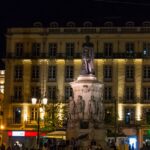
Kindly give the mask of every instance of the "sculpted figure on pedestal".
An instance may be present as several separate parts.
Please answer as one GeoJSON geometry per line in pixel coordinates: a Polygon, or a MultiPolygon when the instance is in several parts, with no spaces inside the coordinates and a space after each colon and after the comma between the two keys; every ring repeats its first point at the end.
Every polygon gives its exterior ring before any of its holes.
{"type": "Polygon", "coordinates": [[[102,99],[101,99],[97,101],[97,120],[101,122],[104,120],[104,108],[103,104],[102,99]]]}
{"type": "Polygon", "coordinates": [[[76,106],[76,111],[78,118],[79,119],[83,119],[84,117],[84,116],[85,102],[82,97],[80,94],[77,99],[76,106]]]}
{"type": "Polygon", "coordinates": [[[89,107],[88,105],[89,109],[89,115],[90,119],[94,119],[95,121],[96,116],[96,112],[97,108],[96,110],[97,105],[96,107],[96,101],[94,97],[95,96],[91,96],[91,99],[89,101],[89,107]]]}
{"type": "Polygon", "coordinates": [[[76,107],[74,99],[71,97],[69,97],[69,118],[70,120],[74,120],[75,118],[75,107],[76,107]]]}

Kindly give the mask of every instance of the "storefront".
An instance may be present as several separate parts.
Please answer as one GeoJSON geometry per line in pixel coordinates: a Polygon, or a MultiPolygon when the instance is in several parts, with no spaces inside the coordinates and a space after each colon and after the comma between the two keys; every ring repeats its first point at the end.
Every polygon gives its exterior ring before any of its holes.
{"type": "MultiPolygon", "coordinates": [[[[19,147],[35,148],[37,141],[37,137],[38,133],[35,131],[8,131],[9,143],[8,141],[9,145],[13,146],[15,144],[19,145],[19,147]]],[[[40,133],[40,137],[42,137],[46,135],[46,133],[40,133]]]]}

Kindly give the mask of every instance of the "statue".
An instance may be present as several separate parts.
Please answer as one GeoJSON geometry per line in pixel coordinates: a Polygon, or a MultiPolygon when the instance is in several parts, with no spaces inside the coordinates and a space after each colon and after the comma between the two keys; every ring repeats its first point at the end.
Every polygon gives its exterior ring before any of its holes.
{"type": "Polygon", "coordinates": [[[75,118],[75,107],[76,107],[74,99],[71,97],[69,97],[69,118],[70,120],[74,120],[75,118]]]}
{"type": "Polygon", "coordinates": [[[85,102],[82,97],[83,96],[79,95],[76,103],[76,112],[78,116],[79,119],[83,119],[84,117],[84,116],[85,102]]]}
{"type": "Polygon", "coordinates": [[[94,54],[93,45],[90,41],[90,37],[88,36],[86,36],[86,41],[83,45],[82,48],[83,46],[82,59],[82,64],[81,75],[92,74],[94,74],[94,66],[93,62],[94,58],[94,54]]]}
{"type": "Polygon", "coordinates": [[[104,108],[102,100],[101,99],[97,101],[97,120],[101,122],[104,120],[104,108]]]}
{"type": "Polygon", "coordinates": [[[96,107],[97,109],[96,103],[96,99],[95,101],[94,96],[91,96],[91,99],[89,101],[89,107],[88,105],[89,109],[89,114],[90,118],[95,120],[96,116],[96,109],[97,111],[96,107]]]}

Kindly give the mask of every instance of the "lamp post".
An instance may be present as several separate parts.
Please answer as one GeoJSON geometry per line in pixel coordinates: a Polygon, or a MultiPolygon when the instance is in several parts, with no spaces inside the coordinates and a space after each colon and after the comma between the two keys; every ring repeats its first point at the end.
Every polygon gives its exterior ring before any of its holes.
{"type": "Polygon", "coordinates": [[[38,116],[37,121],[37,126],[38,124],[37,131],[37,149],[39,149],[39,145],[40,135],[40,107],[46,105],[47,105],[48,100],[45,96],[44,98],[37,100],[37,98],[32,98],[31,100],[33,105],[36,105],[37,103],[38,107],[38,111],[37,118],[38,116]]]}

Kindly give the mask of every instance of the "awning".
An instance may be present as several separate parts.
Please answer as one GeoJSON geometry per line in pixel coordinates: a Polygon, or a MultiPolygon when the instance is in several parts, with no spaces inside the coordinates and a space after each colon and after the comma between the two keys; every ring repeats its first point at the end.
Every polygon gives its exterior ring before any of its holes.
{"type": "Polygon", "coordinates": [[[66,140],[66,131],[55,131],[48,133],[43,137],[47,138],[51,138],[62,139],[66,140]]]}

